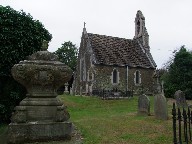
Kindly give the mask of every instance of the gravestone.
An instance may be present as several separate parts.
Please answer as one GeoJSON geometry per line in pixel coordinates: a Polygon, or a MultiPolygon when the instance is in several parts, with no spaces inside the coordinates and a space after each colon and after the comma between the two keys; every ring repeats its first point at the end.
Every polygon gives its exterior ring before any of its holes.
{"type": "Polygon", "coordinates": [[[144,94],[143,94],[139,96],[138,103],[138,114],[141,115],[150,115],[150,99],[144,94]]]}
{"type": "Polygon", "coordinates": [[[184,92],[183,92],[180,90],[179,90],[175,92],[174,97],[176,101],[177,107],[183,107],[183,108],[188,106],[186,101],[184,92]]]}
{"type": "Polygon", "coordinates": [[[67,83],[65,83],[64,86],[64,93],[69,94],[69,92],[68,88],[69,84],[67,83]]]}
{"type": "Polygon", "coordinates": [[[71,138],[73,127],[72,123],[68,121],[70,117],[69,113],[67,112],[66,107],[61,100],[57,98],[57,89],[65,83],[70,80],[72,75],[72,71],[69,67],[62,63],[58,61],[58,57],[51,53],[47,51],[48,43],[44,42],[43,44],[42,51],[39,51],[29,56],[28,60],[21,61],[17,64],[13,66],[12,71],[13,78],[23,85],[24,85],[28,93],[26,98],[20,102],[19,106],[16,106],[14,114],[12,115],[11,122],[8,127],[8,143],[24,143],[24,142],[60,140],[62,139],[66,140],[71,138]]]}
{"type": "Polygon", "coordinates": [[[155,116],[157,119],[166,120],[168,119],[168,114],[167,101],[163,93],[161,94],[159,94],[155,95],[154,100],[154,110],[155,116]]]}

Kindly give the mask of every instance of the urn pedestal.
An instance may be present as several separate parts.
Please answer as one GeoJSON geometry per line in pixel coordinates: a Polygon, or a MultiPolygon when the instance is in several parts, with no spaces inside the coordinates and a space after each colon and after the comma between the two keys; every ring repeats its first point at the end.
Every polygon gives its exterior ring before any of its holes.
{"type": "Polygon", "coordinates": [[[57,89],[66,82],[70,80],[72,73],[70,68],[64,64],[58,61],[57,56],[45,50],[46,51],[39,51],[29,56],[28,60],[21,61],[20,63],[13,66],[12,71],[13,78],[26,87],[28,93],[26,98],[20,102],[19,106],[15,106],[15,111],[12,116],[10,124],[8,128],[8,143],[21,143],[35,141],[46,141],[66,139],[70,139],[73,130],[72,123],[68,121],[70,117],[69,113],[67,112],[66,107],[61,100],[57,98],[57,89]]]}

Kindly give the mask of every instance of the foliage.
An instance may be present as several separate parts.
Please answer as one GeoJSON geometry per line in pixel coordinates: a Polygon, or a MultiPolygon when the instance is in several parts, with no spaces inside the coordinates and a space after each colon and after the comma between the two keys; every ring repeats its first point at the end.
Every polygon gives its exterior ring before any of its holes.
{"type": "Polygon", "coordinates": [[[0,59],[1,63],[0,68],[0,75],[10,75],[10,71],[12,66],[22,60],[26,59],[26,56],[30,55],[36,51],[40,50],[43,39],[44,40],[50,41],[52,37],[51,35],[38,20],[34,20],[32,16],[22,11],[16,11],[13,9],[7,6],[7,7],[0,6],[0,23],[1,27],[0,38],[0,59]]]}
{"type": "Polygon", "coordinates": [[[32,16],[22,11],[17,11],[8,6],[4,7],[0,5],[0,86],[1,84],[0,91],[0,121],[7,121],[8,123],[12,111],[15,106],[24,96],[26,92],[24,88],[13,79],[11,75],[11,69],[15,63],[19,63],[19,61],[26,59],[26,57],[30,55],[36,51],[40,50],[43,40],[50,41],[52,37],[51,35],[38,20],[34,20],[32,16]]]}
{"type": "Polygon", "coordinates": [[[64,42],[60,48],[58,48],[58,50],[53,53],[56,54],[59,58],[60,61],[67,65],[68,65],[74,72],[76,68],[77,58],[78,50],[76,46],[76,45],[69,41],[68,42],[64,42]]]}
{"type": "Polygon", "coordinates": [[[26,94],[26,90],[22,85],[17,82],[11,77],[2,77],[0,83],[3,83],[3,86],[1,90],[0,97],[0,123],[3,122],[9,122],[10,120],[11,115],[15,106],[19,104],[20,101],[24,98],[26,94]]]}
{"type": "Polygon", "coordinates": [[[180,90],[184,91],[186,95],[186,98],[191,99],[192,99],[192,53],[186,50],[185,46],[181,46],[180,50],[177,52],[175,54],[174,58],[173,63],[171,63],[169,68],[168,69],[168,73],[164,74],[163,77],[163,78],[165,82],[165,93],[167,97],[173,97],[175,91],[180,90]]]}

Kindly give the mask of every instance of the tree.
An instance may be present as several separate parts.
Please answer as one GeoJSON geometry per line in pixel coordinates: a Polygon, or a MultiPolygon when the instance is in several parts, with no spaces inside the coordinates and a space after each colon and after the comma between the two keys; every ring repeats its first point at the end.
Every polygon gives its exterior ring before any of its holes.
{"type": "Polygon", "coordinates": [[[68,65],[74,72],[76,68],[77,58],[78,50],[76,46],[76,45],[69,41],[68,42],[64,42],[61,47],[62,48],[58,48],[58,50],[54,52],[59,58],[60,61],[67,65],[68,65]]]}
{"type": "MultiPolygon", "coordinates": [[[[53,53],[56,54],[58,56],[59,60],[68,66],[74,71],[76,70],[77,57],[78,51],[78,50],[75,44],[74,44],[70,41],[66,42],[65,41],[59,49],[58,47],[58,50],[53,53]]],[[[68,91],[69,89],[69,88],[73,86],[72,85],[74,79],[73,74],[71,78],[69,82],[68,80],[69,87],[68,85],[68,91]]],[[[59,95],[61,91],[63,92],[64,87],[62,86],[63,87],[59,88],[58,93],[59,95]]]]}
{"type": "Polygon", "coordinates": [[[180,89],[181,90],[185,92],[186,96],[186,98],[191,99],[192,99],[192,53],[186,50],[185,46],[181,46],[180,50],[177,52],[175,54],[173,62],[171,63],[169,69],[168,67],[168,72],[165,76],[164,74],[165,88],[165,94],[169,97],[173,96],[175,92],[176,91],[180,89]]]}
{"type": "Polygon", "coordinates": [[[37,20],[34,20],[32,16],[22,11],[16,11],[10,7],[6,7],[0,6],[0,63],[1,61],[0,69],[0,73],[1,77],[3,75],[10,76],[10,71],[13,65],[26,58],[26,56],[30,55],[36,51],[40,50],[42,43],[43,39],[44,40],[50,41],[52,38],[51,34],[46,30],[42,24],[42,23],[37,20]]]}
{"type": "Polygon", "coordinates": [[[0,6],[0,122],[3,121],[9,122],[10,117],[14,107],[25,97],[26,93],[26,89],[21,85],[14,80],[11,75],[11,70],[12,66],[22,60],[26,59],[26,57],[37,51],[41,49],[42,41],[45,40],[50,41],[52,38],[51,34],[44,27],[38,20],[34,20],[32,16],[22,11],[17,11],[8,6],[6,7],[0,6]]]}

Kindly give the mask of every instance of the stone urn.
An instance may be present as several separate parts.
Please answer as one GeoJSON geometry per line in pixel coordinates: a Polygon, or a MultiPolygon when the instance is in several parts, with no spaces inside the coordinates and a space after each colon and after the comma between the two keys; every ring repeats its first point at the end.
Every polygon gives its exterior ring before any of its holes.
{"type": "Polygon", "coordinates": [[[44,42],[42,48],[42,50],[35,53],[28,57],[28,60],[20,61],[19,64],[14,65],[12,69],[12,75],[15,80],[22,84],[26,88],[28,93],[26,98],[20,102],[19,106],[15,106],[15,111],[12,116],[8,131],[8,139],[9,143],[21,143],[27,141],[47,141],[61,139],[68,139],[71,137],[72,129],[72,123],[67,120],[70,118],[68,111],[67,113],[66,107],[61,100],[57,98],[57,89],[64,84],[69,81],[72,75],[72,71],[69,67],[62,63],[58,61],[58,57],[52,53],[47,51],[48,43],[44,42]]]}

